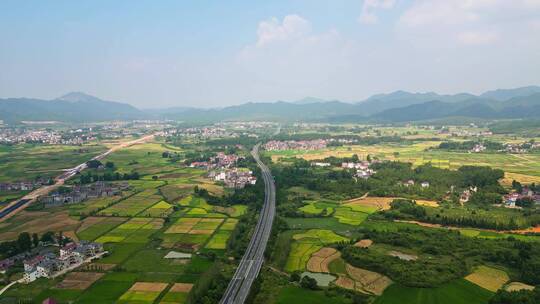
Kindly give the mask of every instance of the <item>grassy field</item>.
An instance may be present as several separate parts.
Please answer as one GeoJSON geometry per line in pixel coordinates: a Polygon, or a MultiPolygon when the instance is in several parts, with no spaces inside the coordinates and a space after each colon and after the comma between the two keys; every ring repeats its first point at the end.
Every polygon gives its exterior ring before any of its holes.
{"type": "Polygon", "coordinates": [[[323,291],[313,291],[294,286],[287,286],[281,290],[275,303],[278,304],[303,303],[318,304],[348,304],[352,302],[344,298],[339,296],[331,297],[326,296],[323,291]]]}
{"type": "Polygon", "coordinates": [[[416,288],[406,287],[396,284],[394,284],[387,288],[383,294],[375,300],[374,304],[487,304],[492,295],[492,293],[465,280],[461,279],[436,288],[416,288]]]}

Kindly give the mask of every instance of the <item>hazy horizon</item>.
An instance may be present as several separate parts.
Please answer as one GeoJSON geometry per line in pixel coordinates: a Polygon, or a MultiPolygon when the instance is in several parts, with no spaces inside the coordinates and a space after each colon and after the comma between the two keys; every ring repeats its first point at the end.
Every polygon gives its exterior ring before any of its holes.
{"type": "Polygon", "coordinates": [[[140,108],[158,108],[178,106],[203,107],[220,107],[250,102],[294,101],[310,96],[323,99],[350,102],[360,101],[374,94],[387,93],[398,90],[452,94],[464,92],[476,94],[489,90],[540,84],[540,35],[534,33],[540,32],[540,0],[430,1],[366,0],[325,2],[303,0],[292,2],[253,3],[246,1],[215,3],[140,2],[122,1],[111,3],[106,1],[82,2],[63,1],[51,2],[37,2],[3,1],[0,5],[0,38],[4,47],[0,51],[0,98],[19,97],[53,99],[73,91],[81,91],[105,100],[125,102],[140,108]]]}

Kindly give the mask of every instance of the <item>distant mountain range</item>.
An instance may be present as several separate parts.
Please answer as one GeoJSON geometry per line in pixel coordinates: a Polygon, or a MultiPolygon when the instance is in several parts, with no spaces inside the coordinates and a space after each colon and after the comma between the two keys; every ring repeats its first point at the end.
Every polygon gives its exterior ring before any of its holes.
{"type": "Polygon", "coordinates": [[[147,114],[136,108],[128,104],[110,101],[105,101],[95,97],[79,92],[73,92],[53,100],[47,100],[24,98],[16,98],[0,99],[0,120],[9,123],[24,121],[49,121],[72,122],[89,122],[113,120],[128,120],[144,118],[147,114]]]}
{"type": "Polygon", "coordinates": [[[489,91],[479,95],[464,93],[449,95],[441,95],[433,92],[423,93],[414,93],[399,91],[387,94],[377,94],[357,103],[349,103],[338,101],[331,101],[310,97],[294,102],[283,102],[249,103],[216,109],[202,109],[186,107],[178,107],[162,109],[138,109],[128,104],[103,100],[80,92],[70,93],[54,100],[44,100],[24,98],[16,98],[0,99],[0,120],[10,123],[25,121],[40,121],[85,122],[115,120],[154,119],[171,119],[189,122],[203,122],[237,120],[311,121],[334,122],[399,122],[429,120],[453,117],[464,117],[489,119],[512,118],[540,118],[540,86],[530,86],[513,89],[502,89],[489,91]]]}

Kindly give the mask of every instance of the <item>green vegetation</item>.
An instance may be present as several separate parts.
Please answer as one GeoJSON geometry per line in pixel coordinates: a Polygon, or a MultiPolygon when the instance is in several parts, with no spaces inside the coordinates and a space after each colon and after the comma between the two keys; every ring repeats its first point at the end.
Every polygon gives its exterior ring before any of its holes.
{"type": "Polygon", "coordinates": [[[407,287],[396,284],[390,285],[382,296],[376,299],[375,304],[487,304],[493,294],[490,292],[462,279],[460,279],[435,288],[419,288],[407,287]]]}

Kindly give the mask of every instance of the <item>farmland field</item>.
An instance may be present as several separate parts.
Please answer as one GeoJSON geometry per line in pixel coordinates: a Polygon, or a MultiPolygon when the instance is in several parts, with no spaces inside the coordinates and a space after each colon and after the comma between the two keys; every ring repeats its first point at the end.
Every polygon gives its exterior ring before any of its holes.
{"type": "Polygon", "coordinates": [[[458,280],[436,288],[415,288],[405,287],[395,284],[386,289],[382,296],[375,299],[375,304],[487,304],[489,299],[493,294],[490,292],[464,280],[458,280]]]}

